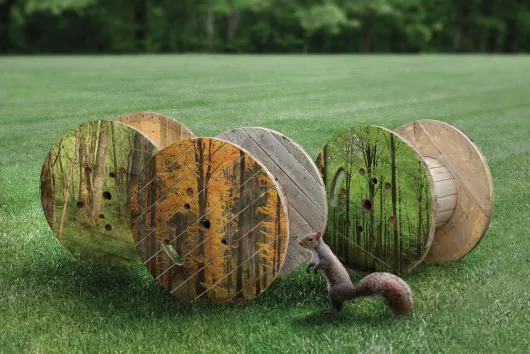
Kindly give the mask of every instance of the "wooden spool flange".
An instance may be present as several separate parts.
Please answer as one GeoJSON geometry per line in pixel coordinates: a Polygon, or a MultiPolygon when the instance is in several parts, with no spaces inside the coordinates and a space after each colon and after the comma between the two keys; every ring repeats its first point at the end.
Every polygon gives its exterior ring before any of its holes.
{"type": "Polygon", "coordinates": [[[434,182],[425,167],[420,157],[411,145],[389,130],[375,126],[358,126],[339,133],[326,145],[317,158],[317,164],[323,176],[329,198],[327,229],[323,239],[346,266],[373,271],[385,271],[400,274],[408,273],[422,261],[428,251],[434,235],[436,210],[434,182]]]}
{"type": "Polygon", "coordinates": [[[280,133],[269,129],[256,127],[248,127],[229,130],[216,137],[231,142],[251,153],[253,157],[259,160],[274,176],[277,182],[282,186],[288,201],[288,215],[290,227],[289,244],[286,259],[279,275],[287,275],[298,268],[307,261],[312,254],[300,245],[299,240],[312,232],[319,232],[324,233],[327,221],[327,206],[326,193],[322,178],[316,165],[306,152],[294,141],[280,133]]]}
{"type": "Polygon", "coordinates": [[[92,121],[81,125],[64,134],[47,154],[41,173],[40,193],[42,206],[49,226],[62,244],[75,256],[86,261],[119,264],[139,264],[140,260],[131,235],[129,218],[130,196],[145,162],[157,151],[155,145],[145,136],[130,126],[115,121],[92,121]]]}
{"type": "Polygon", "coordinates": [[[485,158],[478,148],[468,136],[450,124],[435,120],[418,120],[399,127],[394,131],[415,147],[426,164],[435,184],[436,203],[439,209],[436,215],[436,232],[430,249],[424,261],[434,262],[451,261],[460,259],[470,252],[481,240],[487,232],[493,210],[493,184],[491,174],[485,158]]]}
{"type": "Polygon", "coordinates": [[[136,112],[121,117],[115,120],[135,128],[151,139],[156,145],[159,150],[175,142],[185,139],[191,138],[195,136],[187,127],[175,119],[171,117],[158,113],[152,112],[136,112]]]}
{"type": "Polygon", "coordinates": [[[134,237],[143,262],[155,279],[176,297],[187,300],[202,298],[212,301],[225,301],[254,298],[266,289],[281,269],[287,251],[289,223],[287,217],[287,202],[280,186],[266,168],[248,152],[226,141],[214,138],[192,138],[173,143],[160,151],[151,159],[138,180],[137,190],[132,199],[131,218],[134,237]]]}

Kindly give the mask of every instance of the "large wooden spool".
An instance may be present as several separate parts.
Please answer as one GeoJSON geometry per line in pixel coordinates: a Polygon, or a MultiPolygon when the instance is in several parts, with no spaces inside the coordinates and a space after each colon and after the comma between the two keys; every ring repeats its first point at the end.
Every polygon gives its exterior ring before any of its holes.
{"type": "Polygon", "coordinates": [[[329,200],[327,229],[324,237],[325,241],[344,264],[349,267],[374,271],[382,271],[404,274],[409,272],[421,263],[429,248],[434,235],[437,208],[434,182],[420,157],[411,145],[389,130],[375,126],[358,126],[344,131],[335,136],[323,149],[317,159],[327,190],[329,200]]]}
{"type": "Polygon", "coordinates": [[[117,121],[126,124],[138,130],[148,137],[157,147],[157,149],[161,149],[175,142],[185,139],[191,138],[195,136],[187,127],[175,119],[166,115],[154,112],[136,112],[121,117],[115,120],[117,121]]]}
{"type": "Polygon", "coordinates": [[[150,161],[139,178],[131,209],[132,228],[136,244],[143,262],[154,278],[173,295],[184,300],[206,299],[212,301],[230,301],[236,299],[251,299],[263,292],[280,271],[287,252],[289,223],[287,216],[287,202],[280,186],[266,168],[248,152],[228,142],[214,138],[194,138],[180,141],[170,145],[158,152],[150,161]]]}
{"type": "Polygon", "coordinates": [[[256,127],[246,127],[227,131],[217,136],[218,138],[229,141],[251,153],[253,157],[259,160],[273,175],[284,191],[288,202],[289,234],[289,244],[286,259],[279,275],[287,275],[298,268],[307,261],[312,254],[300,245],[299,240],[311,233],[325,231],[327,220],[327,208],[326,193],[322,178],[316,165],[306,152],[296,143],[291,139],[280,133],[269,129],[256,127]]]}
{"type": "Polygon", "coordinates": [[[119,264],[138,264],[140,260],[131,235],[130,226],[130,196],[145,162],[157,151],[156,146],[145,136],[130,126],[115,121],[93,121],[82,124],[63,135],[47,154],[41,173],[40,193],[42,206],[49,226],[62,244],[75,256],[86,261],[119,264]]]}
{"type": "Polygon", "coordinates": [[[462,258],[477,246],[486,233],[492,216],[494,199],[492,177],[485,158],[478,148],[468,136],[455,127],[447,123],[435,120],[421,120],[408,123],[396,129],[396,133],[413,145],[427,165],[435,184],[436,198],[438,209],[436,220],[436,232],[431,246],[425,260],[430,262],[453,261],[462,258]]]}

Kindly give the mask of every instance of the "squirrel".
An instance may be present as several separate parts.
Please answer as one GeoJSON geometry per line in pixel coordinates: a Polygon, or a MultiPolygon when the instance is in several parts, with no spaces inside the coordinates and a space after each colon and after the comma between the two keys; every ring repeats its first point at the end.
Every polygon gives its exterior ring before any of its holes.
{"type": "Polygon", "coordinates": [[[372,273],[364,278],[356,285],[353,284],[346,269],[324,241],[321,236],[320,232],[308,235],[299,242],[301,246],[312,251],[312,256],[310,261],[306,268],[306,272],[310,272],[312,266],[316,274],[320,268],[327,282],[327,288],[333,309],[325,312],[335,312],[341,310],[344,301],[364,296],[380,296],[384,297],[386,305],[392,309],[395,314],[406,314],[411,312],[413,304],[412,294],[409,286],[402,279],[395,275],[389,273],[381,272],[372,273]]]}

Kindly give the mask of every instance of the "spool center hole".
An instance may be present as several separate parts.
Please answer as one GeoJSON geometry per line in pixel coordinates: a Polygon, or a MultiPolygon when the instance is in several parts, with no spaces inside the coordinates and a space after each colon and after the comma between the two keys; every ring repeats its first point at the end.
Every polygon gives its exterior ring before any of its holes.
{"type": "Polygon", "coordinates": [[[366,211],[371,211],[372,209],[372,201],[368,199],[363,199],[362,202],[362,208],[366,211]]]}
{"type": "Polygon", "coordinates": [[[200,227],[202,230],[206,230],[210,229],[211,224],[209,220],[207,219],[202,219],[200,223],[200,227]]]}

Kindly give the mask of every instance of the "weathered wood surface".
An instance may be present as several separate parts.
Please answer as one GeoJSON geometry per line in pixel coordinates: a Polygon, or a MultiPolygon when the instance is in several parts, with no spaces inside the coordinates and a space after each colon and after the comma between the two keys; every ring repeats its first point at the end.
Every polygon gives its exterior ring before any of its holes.
{"type": "Polygon", "coordinates": [[[401,274],[407,273],[420,264],[429,249],[435,230],[435,218],[437,207],[433,190],[434,183],[420,157],[412,146],[387,129],[374,126],[360,126],[343,131],[336,136],[324,147],[317,160],[317,164],[326,177],[325,181],[330,203],[328,215],[328,223],[325,236],[326,241],[344,264],[351,267],[374,271],[385,271],[401,274]]]}
{"type": "Polygon", "coordinates": [[[139,180],[131,215],[136,244],[144,263],[152,275],[173,295],[185,300],[206,299],[213,301],[226,301],[254,298],[266,289],[280,271],[286,255],[289,242],[289,221],[287,217],[287,201],[280,187],[266,168],[249,153],[226,141],[213,138],[194,138],[181,141],[168,146],[155,155],[139,180]]]}
{"type": "MultiPolygon", "coordinates": [[[[487,232],[493,210],[493,184],[491,174],[485,158],[477,147],[468,136],[450,124],[434,120],[420,120],[408,123],[396,129],[395,132],[411,143],[423,157],[429,157],[437,160],[450,171],[454,179],[458,197],[454,213],[436,231],[432,246],[424,261],[452,261],[462,258],[478,245],[487,232]]],[[[437,221],[438,225],[445,218],[441,218],[437,221]]],[[[449,213],[445,212],[447,217],[449,213]]]]}
{"type": "Polygon", "coordinates": [[[299,240],[312,232],[319,232],[324,233],[326,227],[327,217],[326,191],[318,168],[306,152],[292,140],[282,134],[269,129],[256,127],[248,127],[235,129],[219,134],[218,138],[229,141],[248,151],[256,158],[267,167],[281,185],[288,201],[288,215],[290,223],[290,241],[285,262],[279,275],[286,275],[300,267],[310,256],[310,252],[299,244],[299,240]]]}
{"type": "Polygon", "coordinates": [[[115,120],[117,121],[132,126],[150,138],[156,145],[159,150],[173,143],[181,140],[195,137],[195,135],[184,125],[175,119],[171,117],[155,112],[136,112],[121,117],[115,120]]]}
{"type": "Polygon", "coordinates": [[[116,264],[137,264],[141,261],[134,244],[129,225],[131,187],[135,182],[144,164],[156,151],[156,147],[149,139],[132,127],[115,121],[94,121],[85,123],[69,131],[59,139],[47,155],[41,174],[41,201],[49,226],[62,244],[75,256],[86,261],[116,264]]]}

